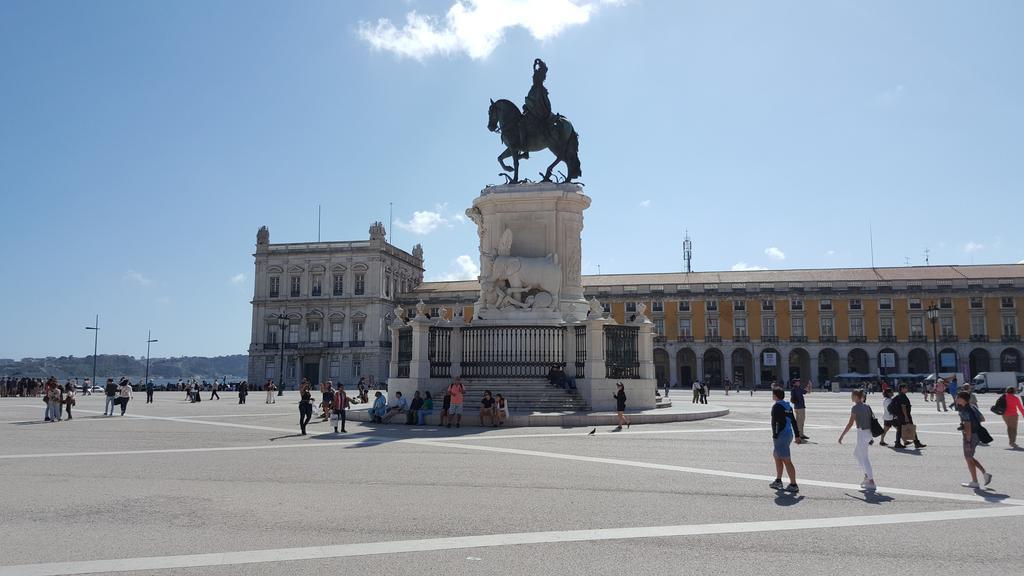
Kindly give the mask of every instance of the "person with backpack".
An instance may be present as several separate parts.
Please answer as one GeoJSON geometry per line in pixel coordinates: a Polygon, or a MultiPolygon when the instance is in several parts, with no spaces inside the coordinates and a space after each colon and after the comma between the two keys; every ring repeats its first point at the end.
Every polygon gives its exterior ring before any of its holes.
{"type": "Polygon", "coordinates": [[[864,478],[860,485],[862,489],[871,492],[876,490],[872,467],[868,455],[868,447],[872,437],[872,423],[874,416],[872,408],[865,402],[866,398],[864,390],[853,390],[851,397],[853,404],[850,417],[843,431],[839,436],[838,443],[842,444],[843,439],[855,423],[857,428],[857,445],[854,451],[854,456],[864,472],[864,478]]]}
{"type": "Polygon", "coordinates": [[[117,403],[117,397],[118,387],[112,378],[108,378],[104,389],[105,397],[105,407],[104,416],[113,416],[114,408],[117,403]]]}
{"type": "Polygon", "coordinates": [[[991,442],[991,437],[981,424],[982,416],[978,408],[970,404],[970,392],[963,391],[957,394],[956,399],[960,414],[962,424],[963,444],[963,454],[972,480],[961,484],[963,487],[975,489],[979,488],[977,472],[981,471],[983,478],[983,485],[988,487],[993,477],[975,457],[976,448],[979,444],[991,442]]]}
{"type": "Polygon", "coordinates": [[[879,446],[889,446],[885,441],[885,435],[893,426],[894,416],[890,409],[893,399],[893,391],[889,388],[885,388],[882,393],[883,395],[882,405],[884,426],[883,431],[880,437],[879,446]]]}
{"type": "Polygon", "coordinates": [[[1024,415],[1024,405],[1021,400],[1017,395],[1015,387],[1006,387],[1004,393],[997,400],[994,406],[991,407],[992,412],[1002,417],[1007,428],[1007,433],[1009,441],[1009,446],[1014,449],[1019,448],[1016,442],[1020,415],[1024,415]]]}
{"type": "Polygon", "coordinates": [[[904,383],[899,385],[899,394],[895,397],[890,405],[890,409],[893,413],[894,417],[894,421],[897,428],[896,448],[907,448],[912,440],[917,450],[927,446],[919,441],[911,413],[911,403],[907,395],[908,385],[904,383]],[[911,440],[906,440],[909,436],[911,440]]]}
{"type": "Polygon", "coordinates": [[[795,467],[791,459],[790,446],[796,437],[801,434],[791,405],[785,401],[785,391],[781,388],[772,388],[773,404],[771,411],[771,425],[774,449],[773,456],[776,472],[776,478],[769,486],[770,488],[795,493],[799,492],[796,477],[795,467]],[[783,467],[785,467],[790,479],[789,485],[784,487],[782,480],[783,467]]]}

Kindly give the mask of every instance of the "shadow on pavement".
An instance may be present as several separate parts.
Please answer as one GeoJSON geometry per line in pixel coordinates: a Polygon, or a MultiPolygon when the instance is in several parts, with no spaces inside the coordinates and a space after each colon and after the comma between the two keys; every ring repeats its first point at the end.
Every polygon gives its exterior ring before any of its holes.
{"type": "Polygon", "coordinates": [[[791,506],[797,504],[803,500],[805,496],[798,494],[793,494],[780,490],[776,492],[775,504],[779,506],[791,506]]]}
{"type": "Polygon", "coordinates": [[[865,491],[860,493],[860,496],[854,494],[844,493],[847,497],[870,504],[881,504],[895,501],[895,499],[889,496],[875,492],[867,492],[865,491]]]}

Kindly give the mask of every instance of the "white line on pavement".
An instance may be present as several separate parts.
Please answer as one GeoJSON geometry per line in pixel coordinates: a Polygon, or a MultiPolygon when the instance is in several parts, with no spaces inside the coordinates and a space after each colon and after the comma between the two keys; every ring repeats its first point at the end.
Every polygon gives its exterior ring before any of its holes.
{"type": "Polygon", "coordinates": [[[435,551],[536,544],[584,542],[784,531],[829,528],[840,528],[1023,516],[1024,507],[1013,506],[959,510],[877,515],[725,523],[517,533],[376,542],[172,556],[132,558],[4,566],[0,567],[0,576],[62,576],[147,570],[167,570],[196,567],[223,566],[435,551]]]}
{"type": "Polygon", "coordinates": [[[133,450],[55,453],[16,454],[10,455],[0,455],[0,460],[15,459],[27,459],[56,457],[103,456],[153,454],[178,453],[210,452],[247,451],[255,450],[345,446],[374,441],[371,437],[354,440],[293,444],[284,444],[245,446],[212,447],[194,448],[133,450]]]}
{"type": "MultiPolygon", "coordinates": [[[[403,442],[438,447],[447,447],[519,455],[615,465],[723,477],[765,481],[772,481],[774,477],[765,475],[644,462],[619,459],[509,448],[463,444],[452,441],[439,441],[407,440],[403,442]]],[[[898,494],[918,497],[951,500],[976,503],[997,503],[1024,506],[1024,500],[1008,499],[993,499],[975,494],[960,494],[886,487],[879,487],[878,492],[884,494],[898,494]]],[[[799,479],[800,484],[814,486],[857,491],[862,490],[858,485],[817,480],[799,479]]]]}
{"type": "MultiPolygon", "coordinates": [[[[592,426],[585,426],[574,432],[523,434],[503,434],[451,437],[447,438],[420,438],[408,439],[411,441],[444,442],[452,440],[462,441],[469,440],[511,439],[526,438],[565,437],[578,437],[586,435],[586,431],[592,426]]],[[[616,437],[622,437],[636,435],[680,434],[733,432],[770,431],[771,427],[764,427],[758,428],[746,427],[744,428],[718,428],[684,429],[634,430],[627,430],[611,433],[603,433],[601,438],[616,437]]]]}

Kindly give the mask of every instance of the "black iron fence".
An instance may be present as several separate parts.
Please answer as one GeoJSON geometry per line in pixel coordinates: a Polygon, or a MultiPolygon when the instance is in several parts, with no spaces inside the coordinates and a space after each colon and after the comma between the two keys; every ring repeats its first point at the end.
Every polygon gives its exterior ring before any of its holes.
{"type": "Polygon", "coordinates": [[[451,340],[452,328],[441,326],[431,326],[429,330],[428,341],[428,356],[430,364],[430,378],[448,378],[451,374],[451,340]]]}
{"type": "Polygon", "coordinates": [[[608,325],[604,327],[606,368],[606,377],[612,379],[636,379],[640,377],[639,370],[640,365],[639,358],[639,328],[635,326],[608,325]]]}
{"type": "Polygon", "coordinates": [[[587,356],[586,325],[579,325],[574,327],[575,333],[575,379],[581,379],[585,377],[585,365],[587,356]]]}
{"type": "Polygon", "coordinates": [[[473,326],[462,329],[462,350],[461,375],[467,378],[507,378],[511,379],[544,378],[553,365],[565,366],[563,340],[565,332],[563,327],[473,326]]]}
{"type": "Polygon", "coordinates": [[[412,327],[403,327],[398,330],[398,378],[408,378],[410,375],[410,366],[412,358],[412,327]]]}

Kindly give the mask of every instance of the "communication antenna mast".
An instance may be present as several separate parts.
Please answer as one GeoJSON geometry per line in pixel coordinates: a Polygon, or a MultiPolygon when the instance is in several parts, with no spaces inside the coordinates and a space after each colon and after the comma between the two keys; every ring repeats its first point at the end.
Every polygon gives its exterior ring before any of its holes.
{"type": "Polygon", "coordinates": [[[924,249],[925,265],[928,266],[930,265],[930,251],[928,248],[924,249]]]}
{"type": "Polygon", "coordinates": [[[684,236],[683,247],[684,271],[688,273],[692,272],[692,242],[688,234],[688,230],[687,229],[684,236]]]}

